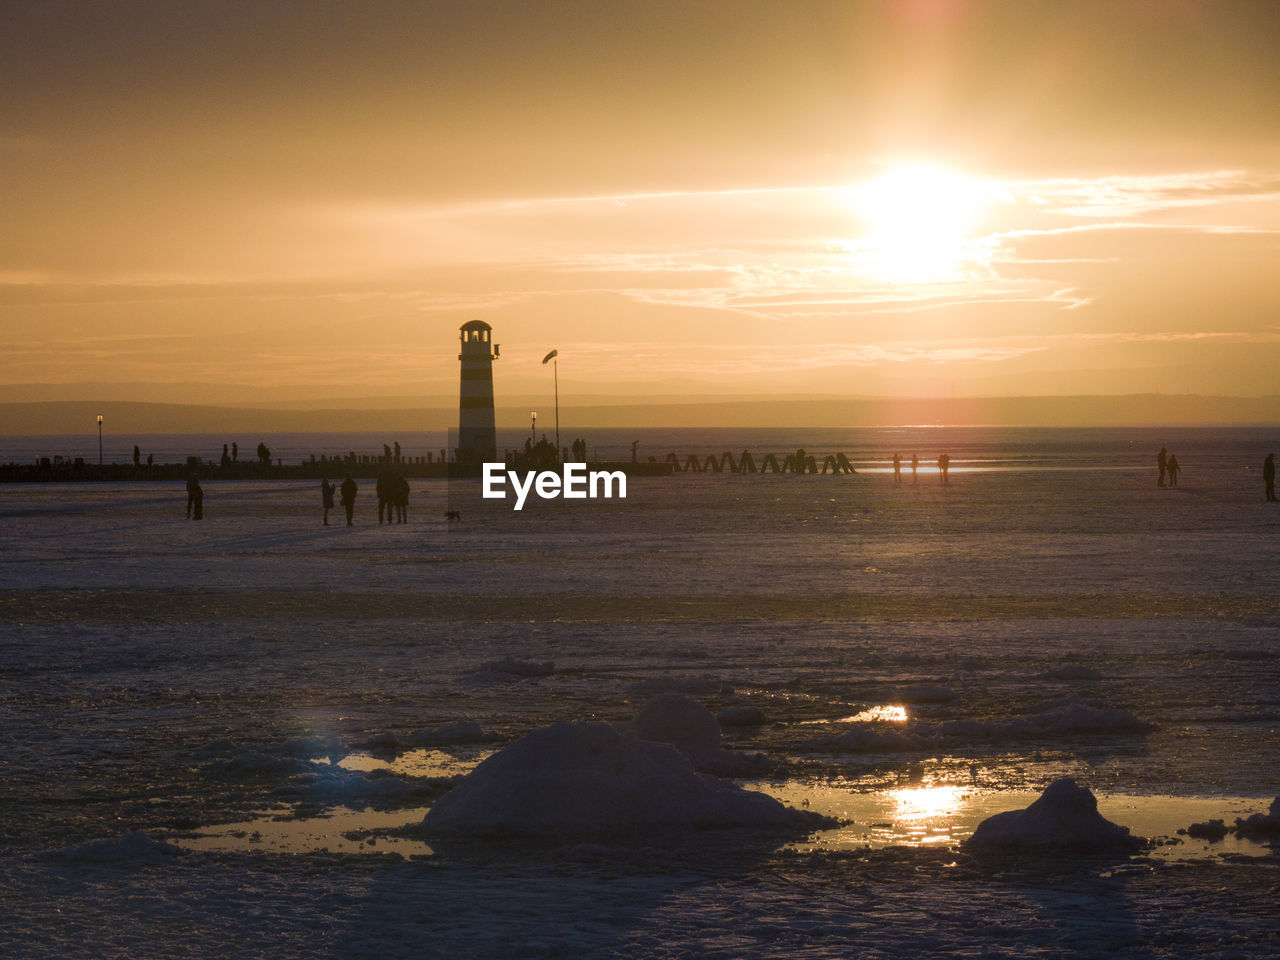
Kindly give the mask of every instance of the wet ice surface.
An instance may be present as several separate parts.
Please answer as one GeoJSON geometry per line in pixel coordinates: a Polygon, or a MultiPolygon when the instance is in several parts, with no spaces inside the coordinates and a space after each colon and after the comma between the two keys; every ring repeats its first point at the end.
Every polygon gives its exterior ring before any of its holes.
{"type": "Polygon", "coordinates": [[[1104,815],[1144,836],[1168,836],[1193,822],[1259,813],[1280,790],[1277,525],[1246,470],[1221,464],[1185,473],[1178,491],[1157,490],[1147,470],[987,471],[895,487],[890,478],[684,476],[633,483],[629,500],[574,508],[463,502],[463,524],[444,523],[445,485],[416,481],[408,526],[379,528],[366,497],[355,528],[321,527],[311,484],[206,483],[206,521],[184,522],[182,489],[143,484],[0,487],[0,835],[0,905],[5,956],[792,956],[977,953],[1261,956],[1276,932],[1274,851],[1233,837],[1156,847],[1126,864],[1090,864],[1048,881],[1031,864],[985,874],[954,849],[986,814],[1024,806],[1053,779],[1069,774],[1096,792],[1104,815]],[[853,822],[800,843],[745,851],[703,837],[689,851],[582,845],[527,855],[511,849],[462,856],[389,831],[416,819],[479,757],[548,722],[595,719],[622,724],[659,690],[678,689],[713,710],[752,705],[766,722],[724,728],[724,747],[764,755],[772,766],[752,787],[853,822]],[[54,852],[133,829],[210,851],[91,862],[59,858],[54,852]],[[486,740],[377,750],[459,721],[478,723],[486,740]],[[1055,726],[1033,718],[1107,715],[1122,710],[1151,729],[1055,726]],[[914,732],[904,743],[846,734],[862,730],[914,732]],[[485,669],[506,660],[553,667],[546,673],[485,669]],[[821,737],[846,737],[844,749],[813,748],[821,737]]]}

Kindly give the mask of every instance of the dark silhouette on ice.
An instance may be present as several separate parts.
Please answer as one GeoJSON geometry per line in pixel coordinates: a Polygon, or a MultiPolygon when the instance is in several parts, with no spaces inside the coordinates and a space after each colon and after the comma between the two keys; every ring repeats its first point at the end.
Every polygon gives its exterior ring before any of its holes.
{"type": "Polygon", "coordinates": [[[969,852],[1014,852],[1050,854],[1054,855],[1127,853],[1142,846],[1145,841],[1130,835],[1129,829],[1106,820],[1098,813],[1096,799],[1089,789],[1077,785],[1073,779],[1064,777],[1051,784],[1038,799],[1025,809],[999,813],[982,821],[964,845],[969,852]]]}
{"type": "Polygon", "coordinates": [[[1269,453],[1264,461],[1263,470],[1263,476],[1265,487],[1265,497],[1266,501],[1276,501],[1275,488],[1275,470],[1274,453],[1269,453]]]}
{"type": "Polygon", "coordinates": [[[323,514],[323,525],[329,525],[328,516],[330,510],[334,508],[334,488],[331,482],[327,478],[323,478],[321,485],[321,490],[323,514]]]}
{"type": "Polygon", "coordinates": [[[940,477],[940,481],[945,484],[949,482],[949,470],[950,456],[945,453],[939,454],[938,463],[940,477]]]}
{"type": "Polygon", "coordinates": [[[1169,455],[1166,466],[1168,478],[1168,485],[1173,487],[1178,485],[1178,476],[1180,469],[1176,455],[1169,455]]]}
{"type": "Polygon", "coordinates": [[[203,513],[202,509],[203,491],[199,483],[197,475],[192,474],[189,478],[186,485],[187,493],[187,519],[202,520],[203,513]]]}
{"type": "Polygon", "coordinates": [[[1162,447],[1157,456],[1157,462],[1159,474],[1158,481],[1158,486],[1163,487],[1165,484],[1167,469],[1167,452],[1166,448],[1162,447]]]}
{"type": "Polygon", "coordinates": [[[356,482],[349,476],[345,478],[340,486],[340,500],[345,512],[347,525],[351,526],[353,522],[353,514],[355,501],[358,488],[356,482]]]}
{"type": "Polygon", "coordinates": [[[901,470],[903,458],[901,454],[896,452],[893,456],[893,470],[895,483],[901,483],[901,470]]]}

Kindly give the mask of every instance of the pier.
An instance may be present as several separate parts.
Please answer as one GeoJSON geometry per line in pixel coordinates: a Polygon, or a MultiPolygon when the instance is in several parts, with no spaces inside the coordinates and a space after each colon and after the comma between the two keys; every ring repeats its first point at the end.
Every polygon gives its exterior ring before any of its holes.
{"type": "MultiPolygon", "coordinates": [[[[442,449],[438,454],[398,458],[375,454],[320,455],[296,462],[249,460],[225,462],[189,456],[185,462],[95,464],[81,457],[41,457],[31,463],[0,464],[0,482],[183,482],[194,473],[202,480],[246,481],[263,480],[339,480],[347,476],[367,480],[389,471],[410,479],[442,479],[480,475],[480,465],[449,460],[442,449]]],[[[652,456],[644,460],[586,460],[589,469],[617,471],[636,477],[667,476],[688,473],[725,473],[746,475],[785,474],[843,476],[857,473],[845,454],[811,455],[802,448],[791,453],[755,455],[746,449],[736,456],[731,452],[700,454],[669,452],[663,460],[652,456]]],[[[507,451],[505,462],[512,468],[538,468],[524,463],[518,451],[507,451]]]]}

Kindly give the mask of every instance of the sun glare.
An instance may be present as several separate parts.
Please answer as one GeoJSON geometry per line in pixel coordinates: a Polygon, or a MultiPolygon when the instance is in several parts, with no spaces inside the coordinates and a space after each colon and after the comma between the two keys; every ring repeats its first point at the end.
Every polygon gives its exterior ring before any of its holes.
{"type": "Polygon", "coordinates": [[[878,279],[901,283],[925,283],[964,280],[967,266],[982,258],[973,234],[985,209],[996,199],[1006,199],[995,186],[972,177],[932,165],[906,165],[893,168],[881,176],[851,189],[853,210],[865,225],[865,232],[851,245],[878,279]]]}

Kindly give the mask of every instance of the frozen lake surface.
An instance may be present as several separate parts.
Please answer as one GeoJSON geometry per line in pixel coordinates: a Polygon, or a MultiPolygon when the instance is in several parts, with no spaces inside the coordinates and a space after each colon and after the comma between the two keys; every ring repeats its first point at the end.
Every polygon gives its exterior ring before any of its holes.
{"type": "Polygon", "coordinates": [[[688,474],[630,481],[627,500],[531,503],[520,514],[457,483],[413,481],[408,524],[379,527],[370,484],[362,485],[355,526],[321,526],[318,489],[295,482],[205,482],[205,520],[185,521],[181,486],[144,483],[0,486],[0,831],[0,954],[16,957],[211,956],[778,956],[1036,955],[1271,956],[1279,878],[1274,848],[1233,835],[1215,844],[1177,834],[1192,822],[1260,813],[1280,791],[1280,512],[1262,500],[1260,465],[1273,440],[1266,431],[932,431],[800,435],[675,434],[654,441],[680,451],[835,449],[856,455],[858,476],[688,474]],[[625,726],[652,695],[679,691],[713,710],[753,706],[765,722],[723,728],[724,747],[763,758],[742,784],[844,821],[840,827],[784,842],[606,843],[452,851],[400,833],[481,758],[549,722],[599,720],[625,726]],[[979,864],[957,846],[985,815],[1021,807],[1061,775],[1092,788],[1106,817],[1163,842],[1121,862],[979,864]],[[954,456],[948,485],[930,471],[894,484],[886,455],[954,456]],[[1185,468],[1178,488],[1155,486],[1154,453],[1165,443],[1185,468]],[[152,839],[115,842],[131,829],[152,839]]]}

